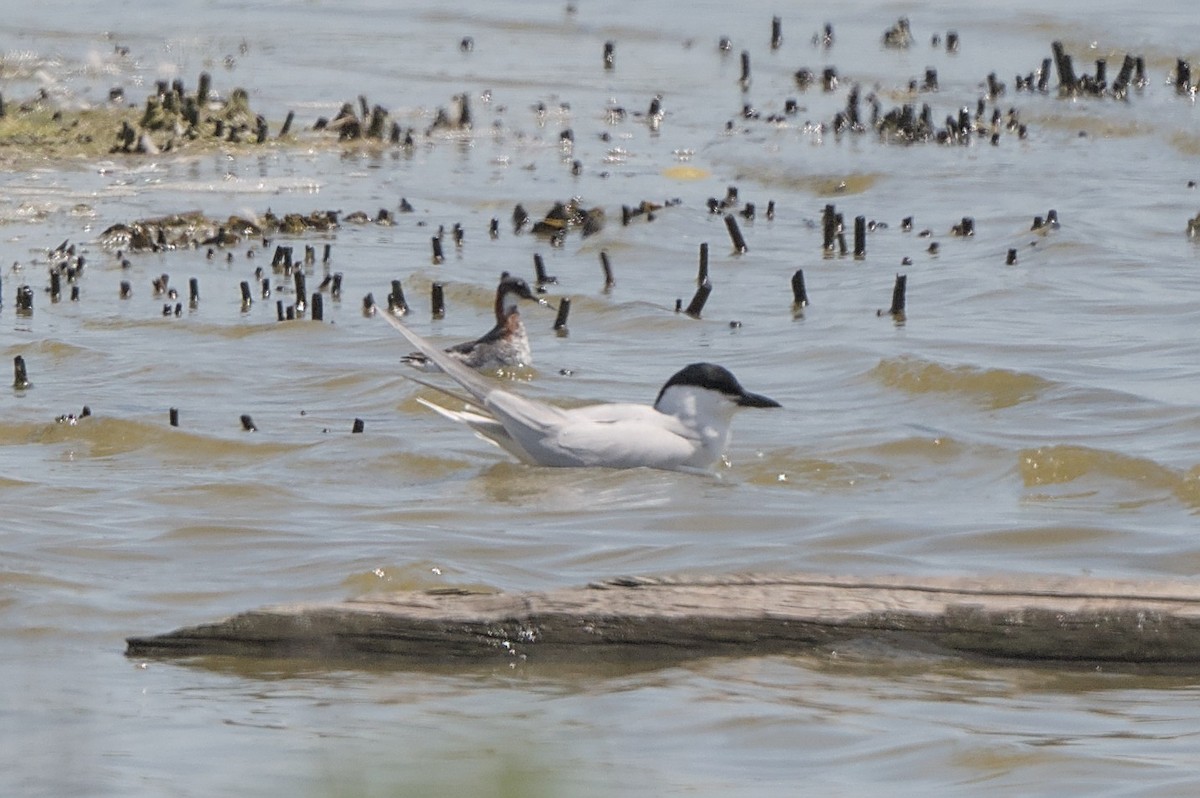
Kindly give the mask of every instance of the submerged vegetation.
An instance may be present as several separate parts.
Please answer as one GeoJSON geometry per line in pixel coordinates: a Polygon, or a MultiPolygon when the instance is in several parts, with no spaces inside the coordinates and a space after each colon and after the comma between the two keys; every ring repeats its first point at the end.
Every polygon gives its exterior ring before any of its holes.
{"type": "Polygon", "coordinates": [[[107,103],[78,108],[63,107],[42,90],[31,100],[15,105],[0,103],[0,162],[11,165],[25,159],[69,159],[73,157],[93,157],[118,153],[155,153],[217,145],[224,146],[250,142],[261,144],[266,140],[266,120],[250,109],[248,95],[244,89],[235,88],[225,100],[211,93],[208,75],[202,73],[197,91],[187,94],[180,80],[169,86],[160,81],[141,109],[123,102],[123,92],[114,88],[107,103]]]}
{"type": "Polygon", "coordinates": [[[17,110],[8,109],[0,121],[0,165],[10,165],[21,160],[36,159],[68,159],[74,157],[95,157],[110,152],[114,140],[113,131],[136,120],[137,114],[133,109],[108,107],[68,111],[58,110],[42,104],[37,104],[17,110]]]}

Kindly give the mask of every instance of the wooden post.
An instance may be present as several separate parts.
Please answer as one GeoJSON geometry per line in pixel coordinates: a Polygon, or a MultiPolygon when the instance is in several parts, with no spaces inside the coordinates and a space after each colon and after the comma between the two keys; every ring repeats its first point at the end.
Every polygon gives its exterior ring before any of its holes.
{"type": "Polygon", "coordinates": [[[795,574],[616,579],[587,586],[513,594],[442,590],[412,592],[334,603],[280,606],[242,613],[223,620],[155,636],[128,638],[127,655],[135,657],[217,655],[323,658],[360,661],[362,657],[390,658],[419,665],[440,666],[456,662],[511,661],[515,655],[534,661],[659,660],[721,655],[755,655],[794,652],[856,639],[875,639],[927,651],[931,647],[962,655],[1041,661],[1104,663],[1200,663],[1200,585],[1192,581],[1143,581],[1043,576],[936,577],[844,577],[795,574]]]}

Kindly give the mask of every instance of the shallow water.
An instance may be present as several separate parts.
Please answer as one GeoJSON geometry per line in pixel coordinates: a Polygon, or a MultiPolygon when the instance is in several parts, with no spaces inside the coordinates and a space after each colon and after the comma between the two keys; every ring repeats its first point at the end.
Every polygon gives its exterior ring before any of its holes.
{"type": "Polygon", "coordinates": [[[514,590],[573,585],[616,575],[773,570],[900,574],[1017,572],[1189,578],[1200,570],[1200,403],[1196,398],[1198,258],[1185,221],[1200,211],[1197,107],[1165,84],[1178,56],[1196,61],[1194,11],[1183,2],[1133,16],[1115,2],[983,9],[948,3],[850,3],[827,15],[784,12],[784,46],[769,50],[770,5],[638,3],[614,9],[553,4],[160,4],[154,15],[106,2],[10,9],[0,40],[0,91],[11,105],[41,89],[68,107],[103,101],[113,86],[139,104],[154,81],[211,72],[217,92],[243,85],[274,131],[293,109],[298,131],[363,95],[418,131],[415,149],[332,146],[310,134],[250,151],[18,163],[0,172],[0,355],[25,357],[33,387],[0,395],[0,679],[5,685],[0,793],[29,795],[390,794],[779,794],[805,782],[835,795],[961,793],[1173,796],[1195,784],[1197,682],[1192,674],[1113,673],[966,663],[870,647],[641,669],[514,667],[409,672],[270,662],[144,663],[123,658],[123,640],[261,605],[452,585],[514,590]],[[650,401],[667,375],[694,360],[718,361],[785,408],[738,417],[728,467],[712,478],[663,473],[532,470],[442,422],[414,400],[429,393],[401,378],[402,341],[360,305],[402,279],[417,332],[451,343],[483,332],[500,270],[532,275],[535,252],[558,279],[548,298],[571,297],[570,335],[554,336],[551,311],[526,309],[537,369],[517,388],[539,398],[650,401]],[[98,238],[113,223],[196,209],[213,216],[393,210],[396,225],[355,224],[288,242],[332,251],[307,277],[312,291],[327,269],[345,274],[343,300],[326,300],[326,322],[277,323],[274,300],[295,301],[285,280],[243,312],[238,288],[273,252],[252,240],[207,258],[204,250],[129,255],[129,269],[98,238]],[[993,70],[1030,133],[960,146],[881,144],[875,135],[822,132],[857,81],[884,105],[930,102],[935,122],[974,104],[993,70]],[[1145,55],[1150,83],[1124,102],[1014,92],[1013,76],[1036,70],[1060,37],[1082,73],[1107,56],[1110,81],[1126,52],[1145,55]],[[537,217],[573,195],[608,212],[604,233],[558,247],[510,228],[517,202],[537,217]],[[868,235],[866,259],[822,255],[821,209],[883,223],[868,235]],[[45,294],[47,253],[67,238],[88,256],[78,303],[45,294]],[[733,184],[758,213],[740,224],[750,251],[733,255],[723,221],[705,206],[733,184]],[[421,135],[458,92],[472,97],[472,133],[421,135]],[[713,291],[700,321],[673,312],[694,293],[699,245],[708,242],[713,291]],[[185,297],[189,277],[200,282],[200,303],[166,318],[150,282],[164,272],[185,297]],[[837,92],[797,91],[792,72],[832,65],[842,77],[837,92]],[[885,51],[879,36],[901,13],[912,18],[914,46],[885,51]],[[430,236],[461,222],[465,244],[432,265],[430,236]],[[909,278],[905,320],[884,316],[897,272],[909,278]],[[791,96],[802,109],[779,124],[741,117],[743,103],[776,115],[791,96]],[[811,306],[794,315],[789,280],[803,267],[811,306]],[[904,87],[936,67],[941,90],[910,98],[904,87]],[[620,207],[680,201],[622,227],[620,207]],[[447,317],[430,320],[430,282],[446,283],[447,317]],[[19,285],[37,289],[32,316],[14,312],[19,285]],[[656,133],[643,116],[658,93],[666,113],[656,133]],[[1031,220],[1053,208],[1062,227],[1034,233],[1031,220]],[[952,29],[962,37],[958,54],[929,44],[952,29]],[[829,20],[837,38],[828,51],[809,40],[829,20]],[[617,284],[605,292],[599,252],[609,252],[617,284]],[[751,52],[752,85],[739,88],[740,51],[751,52]],[[602,70],[604,41],[616,42],[616,69],[602,70]],[[950,234],[965,215],[976,223],[970,239],[950,234]]]}

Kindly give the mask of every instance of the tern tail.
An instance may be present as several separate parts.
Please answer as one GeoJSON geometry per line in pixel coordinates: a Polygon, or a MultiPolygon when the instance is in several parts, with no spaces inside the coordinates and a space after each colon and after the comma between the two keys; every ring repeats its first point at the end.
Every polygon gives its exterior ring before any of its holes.
{"type": "Polygon", "coordinates": [[[428,341],[409,329],[391,314],[386,312],[378,314],[399,332],[430,361],[440,367],[442,371],[454,380],[474,398],[473,404],[481,405],[495,388],[478,374],[445,353],[428,341]]]}

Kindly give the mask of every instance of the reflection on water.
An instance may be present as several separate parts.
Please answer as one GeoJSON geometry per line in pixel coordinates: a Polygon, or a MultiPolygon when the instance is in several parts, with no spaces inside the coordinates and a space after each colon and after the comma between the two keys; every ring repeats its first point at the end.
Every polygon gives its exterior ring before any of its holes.
{"type": "MultiPolygon", "coordinates": [[[[1143,458],[1130,457],[1119,453],[1072,446],[1054,446],[1021,452],[1020,467],[1022,477],[1027,487],[1040,487],[1081,483],[1085,484],[1094,479],[1111,480],[1121,483],[1131,495],[1124,501],[1129,509],[1162,499],[1160,494],[1169,494],[1192,509],[1200,506],[1199,466],[1181,473],[1143,458]]],[[[1076,485],[1075,490],[1091,490],[1076,485]]]]}
{"type": "Polygon", "coordinates": [[[512,5],[250,4],[236,10],[168,2],[154,14],[121,14],[92,1],[10,8],[0,39],[0,89],[10,113],[42,96],[69,108],[105,102],[114,87],[139,105],[156,80],[210,75],[219,94],[243,85],[274,131],[295,110],[297,138],[260,149],[33,164],[1,151],[0,353],[26,359],[32,386],[0,397],[0,675],[12,690],[0,736],[0,792],[16,794],[443,794],[468,792],[778,794],[802,781],[840,795],[872,791],[1124,794],[1131,771],[1145,794],[1170,794],[1191,781],[1197,752],[1192,675],[1005,668],[863,646],[800,656],[556,672],[518,666],[465,673],[242,662],[186,666],[125,661],[121,640],[264,605],[428,589],[533,590],[629,574],[815,571],[842,573],[1080,573],[1191,578],[1200,568],[1194,528],[1200,501],[1200,417],[1195,394],[1197,248],[1184,231],[1197,210],[1195,104],[1166,83],[1177,59],[1194,51],[1191,5],[1176,3],[1131,15],[1115,4],[988,8],[937,3],[910,10],[915,43],[904,51],[879,46],[898,11],[864,0],[821,17],[784,11],[784,45],[769,49],[771,7],[642,3],[635,14],[551,1],[512,5]],[[551,311],[526,310],[537,369],[515,375],[521,392],[548,402],[651,401],[665,378],[690,361],[720,362],[784,409],[736,418],[729,463],[712,476],[528,468],[435,417],[415,399],[431,393],[400,378],[407,345],[361,307],[403,283],[415,330],[447,345],[487,330],[499,272],[533,275],[533,255],[545,258],[548,301],[573,300],[567,335],[555,335],[551,311]],[[193,210],[211,217],[392,210],[395,225],[346,223],[331,233],[153,253],[118,252],[97,242],[111,224],[193,210]],[[929,104],[935,120],[975,108],[993,70],[1007,90],[985,101],[984,125],[1013,109],[1028,131],[960,145],[901,144],[830,127],[859,83],[862,107],[929,104]],[[1018,92],[1009,76],[1036,70],[1061,38],[1082,73],[1104,57],[1113,76],[1126,52],[1145,56],[1149,82],[1124,100],[1018,92]],[[360,95],[415,131],[415,147],[337,145],[308,129],[360,95]],[[331,248],[306,271],[309,291],[340,272],[343,296],[325,295],[325,321],[277,322],[277,302],[295,303],[295,283],[270,269],[274,246],[331,248]],[[569,198],[607,209],[606,229],[585,241],[572,231],[560,246],[511,226],[517,202],[535,219],[569,198]],[[87,258],[77,301],[49,296],[47,254],[66,238],[87,258]],[[862,259],[822,249],[825,205],[843,214],[849,250],[856,216],[871,222],[862,259]],[[472,131],[426,135],[439,109],[463,91],[472,99],[472,131]],[[166,315],[151,282],[165,273],[176,288],[198,280],[200,302],[166,315]],[[700,244],[709,244],[710,297],[699,320],[673,311],[695,293],[700,244]],[[730,190],[748,252],[734,254],[719,202],[730,190]],[[837,67],[837,90],[800,89],[794,72],[837,67]],[[905,323],[885,318],[897,272],[909,280],[905,323]],[[240,286],[261,267],[272,294],[242,306],[240,286]],[[802,268],[811,304],[794,315],[790,278],[802,268]],[[432,283],[445,285],[446,317],[430,318],[432,283]],[[34,289],[33,314],[14,312],[20,285],[34,289]],[[623,225],[621,206],[664,205],[623,225]],[[432,263],[431,238],[445,231],[445,262],[432,263]],[[826,20],[835,27],[833,47],[813,46],[826,20]],[[599,253],[608,253],[616,282],[606,291],[599,253]],[[751,81],[740,86],[740,51],[751,53],[751,81]],[[938,70],[938,92],[919,90],[926,69],[938,70]],[[617,44],[614,70],[601,64],[607,40],[617,44]],[[645,118],[655,96],[665,112],[656,125],[645,118]],[[1031,228],[1053,208],[1061,226],[1031,228]]]}
{"type": "Polygon", "coordinates": [[[1004,369],[981,369],[969,366],[946,367],[933,363],[921,362],[909,357],[881,361],[871,373],[888,387],[916,394],[934,392],[954,393],[979,402],[989,409],[998,410],[1038,398],[1038,394],[1050,388],[1052,383],[1035,375],[1015,373],[1004,369]]]}
{"type": "Polygon", "coordinates": [[[570,515],[581,512],[631,512],[662,507],[679,495],[679,482],[685,480],[685,476],[649,470],[620,471],[600,469],[544,469],[502,462],[489,468],[480,475],[478,488],[489,502],[511,505],[523,513],[542,513],[570,515]]]}

